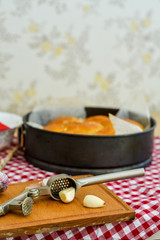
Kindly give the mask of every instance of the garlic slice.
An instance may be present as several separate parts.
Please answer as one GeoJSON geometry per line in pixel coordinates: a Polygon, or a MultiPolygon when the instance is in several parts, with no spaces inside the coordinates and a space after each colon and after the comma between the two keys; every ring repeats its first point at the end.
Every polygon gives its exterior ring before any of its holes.
{"type": "Polygon", "coordinates": [[[69,203],[70,202],[74,199],[75,195],[75,188],[74,187],[70,187],[70,188],[65,189],[59,192],[59,196],[62,202],[63,201],[65,203],[69,203]]]}
{"type": "Polygon", "coordinates": [[[90,208],[94,208],[103,207],[105,205],[105,201],[104,201],[100,198],[96,196],[92,195],[86,195],[83,201],[83,206],[90,208]]]}

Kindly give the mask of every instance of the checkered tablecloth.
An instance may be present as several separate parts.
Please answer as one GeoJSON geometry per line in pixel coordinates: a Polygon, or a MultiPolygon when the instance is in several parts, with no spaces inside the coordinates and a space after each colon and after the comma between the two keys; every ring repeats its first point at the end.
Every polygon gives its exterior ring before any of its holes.
{"type": "MultiPolygon", "coordinates": [[[[19,240],[29,240],[27,239],[36,240],[49,239],[59,240],[63,240],[67,239],[72,240],[78,239],[85,240],[101,240],[105,239],[114,240],[141,240],[146,239],[151,236],[155,233],[160,230],[160,138],[155,136],[154,143],[153,160],[151,165],[146,169],[144,177],[133,178],[131,179],[122,180],[106,183],[106,186],[114,192],[136,211],[136,216],[135,220],[126,222],[117,223],[113,223],[95,226],[83,227],[66,230],[47,233],[39,234],[28,236],[24,236],[13,238],[19,240]]],[[[42,179],[53,175],[53,172],[44,171],[34,167],[34,166],[29,164],[25,159],[22,152],[18,152],[12,158],[3,171],[8,175],[9,181],[10,183],[27,181],[30,180],[42,179]]],[[[5,152],[0,152],[0,158],[5,156],[5,152]]],[[[7,239],[13,239],[12,237],[7,239]]]]}

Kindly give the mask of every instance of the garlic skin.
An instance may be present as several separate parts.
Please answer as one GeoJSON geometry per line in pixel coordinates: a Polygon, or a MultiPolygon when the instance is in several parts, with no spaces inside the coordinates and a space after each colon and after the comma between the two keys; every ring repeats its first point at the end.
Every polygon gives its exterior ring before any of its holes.
{"type": "Polygon", "coordinates": [[[74,198],[75,196],[75,188],[74,187],[70,187],[70,188],[65,189],[59,192],[59,196],[62,202],[67,203],[71,202],[74,198]]]}
{"type": "Polygon", "coordinates": [[[42,185],[39,183],[33,183],[35,184],[31,184],[25,187],[26,191],[27,190],[40,187],[42,185]]]}
{"type": "Polygon", "coordinates": [[[4,191],[8,188],[8,178],[6,174],[0,171],[0,193],[4,191]]]}
{"type": "Polygon", "coordinates": [[[48,178],[44,178],[41,183],[43,187],[44,186],[47,186],[48,179],[51,177],[46,177],[48,178]]]}
{"type": "Polygon", "coordinates": [[[90,208],[96,208],[103,207],[105,205],[105,201],[104,201],[100,198],[96,196],[92,195],[86,195],[83,201],[83,206],[90,208]]]}

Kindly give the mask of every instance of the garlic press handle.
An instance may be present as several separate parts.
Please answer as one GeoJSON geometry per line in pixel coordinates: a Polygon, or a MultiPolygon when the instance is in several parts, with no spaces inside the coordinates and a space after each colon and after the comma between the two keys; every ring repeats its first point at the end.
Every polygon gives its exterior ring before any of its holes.
{"type": "Polygon", "coordinates": [[[8,200],[5,202],[1,204],[0,205],[0,216],[4,215],[9,211],[10,205],[15,203],[15,202],[24,200],[28,195],[28,190],[23,191],[21,194],[20,194],[17,196],[13,198],[8,200]]]}
{"type": "Polygon", "coordinates": [[[81,178],[77,179],[78,183],[82,186],[86,186],[95,184],[108,182],[113,181],[125,179],[130,178],[143,176],[145,175],[145,171],[144,168],[137,168],[139,169],[134,169],[125,171],[117,172],[106,174],[99,175],[91,177],[81,178]]]}

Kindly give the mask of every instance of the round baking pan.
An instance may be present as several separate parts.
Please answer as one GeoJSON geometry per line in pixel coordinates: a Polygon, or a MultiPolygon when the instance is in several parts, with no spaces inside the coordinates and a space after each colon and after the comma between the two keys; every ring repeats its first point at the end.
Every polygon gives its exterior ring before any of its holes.
{"type": "MultiPolygon", "coordinates": [[[[99,174],[124,170],[140,167],[145,167],[149,166],[152,160],[153,143],[154,135],[154,130],[156,123],[154,119],[150,117],[151,126],[148,130],[138,133],[122,135],[98,136],[86,135],[68,134],[48,131],[30,126],[27,122],[31,113],[27,113],[23,118],[24,137],[25,155],[27,160],[34,165],[42,169],[60,173],[65,172],[71,174],[99,174]]],[[[97,115],[108,115],[110,113],[115,115],[119,109],[92,107],[86,107],[85,109],[87,117],[97,115]]]]}

